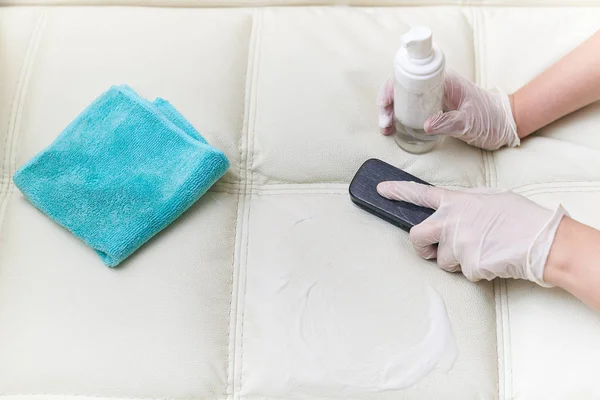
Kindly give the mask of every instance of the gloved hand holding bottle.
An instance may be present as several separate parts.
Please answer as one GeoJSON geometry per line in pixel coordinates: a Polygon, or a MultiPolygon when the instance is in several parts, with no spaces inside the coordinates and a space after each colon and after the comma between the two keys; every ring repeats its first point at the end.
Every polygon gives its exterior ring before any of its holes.
{"type": "MultiPolygon", "coordinates": [[[[488,150],[496,150],[504,146],[513,147],[519,145],[521,139],[554,121],[600,99],[600,31],[599,31],[559,61],[513,94],[509,95],[499,90],[487,90],[456,74],[446,72],[444,84],[444,111],[428,118],[425,122],[423,128],[426,134],[452,136],[476,147],[488,150]]],[[[379,112],[378,119],[383,134],[389,135],[394,132],[393,122],[394,116],[394,78],[389,78],[381,88],[377,100],[379,112]]]]}
{"type": "MultiPolygon", "coordinates": [[[[426,134],[451,136],[462,140],[471,145],[488,150],[495,150],[505,146],[513,147],[519,145],[520,141],[516,130],[516,126],[511,108],[510,99],[508,95],[499,91],[488,91],[455,74],[447,72],[444,83],[444,108],[447,112],[441,112],[432,116],[424,122],[424,130],[426,134]]],[[[378,100],[379,112],[379,122],[384,134],[388,135],[394,133],[393,117],[394,81],[391,77],[381,89],[378,100]]]]}

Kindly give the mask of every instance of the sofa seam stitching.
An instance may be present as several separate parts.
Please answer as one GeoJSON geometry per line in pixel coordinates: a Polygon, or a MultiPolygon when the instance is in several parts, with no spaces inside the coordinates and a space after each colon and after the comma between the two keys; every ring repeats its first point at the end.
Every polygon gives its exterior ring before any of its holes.
{"type": "MultiPolygon", "coordinates": [[[[492,288],[494,295],[494,301],[499,303],[499,308],[497,303],[495,310],[499,310],[500,315],[496,315],[496,332],[497,360],[496,364],[497,372],[497,392],[498,398],[505,394],[505,385],[503,381],[505,374],[504,375],[505,364],[501,358],[500,351],[505,352],[505,346],[503,322],[503,314],[502,291],[498,285],[494,284],[492,288]],[[496,291],[498,291],[499,296],[496,296],[496,291]]],[[[476,83],[482,86],[486,83],[485,68],[485,54],[482,44],[484,40],[485,29],[483,28],[484,22],[484,15],[481,8],[472,9],[474,14],[473,23],[473,32],[475,57],[475,65],[476,83]]],[[[484,171],[484,186],[489,188],[496,187],[494,180],[492,171],[493,155],[488,151],[481,149],[484,171]]]]}
{"type": "MultiPolygon", "coordinates": [[[[240,328],[240,354],[238,387],[233,396],[241,399],[241,394],[244,378],[244,331],[247,285],[247,277],[249,242],[250,238],[249,236],[250,218],[253,188],[254,182],[253,166],[255,150],[255,127],[256,121],[258,84],[260,67],[261,41],[263,9],[258,9],[255,13],[256,25],[252,59],[253,63],[252,68],[251,91],[250,98],[247,137],[246,178],[245,184],[251,188],[245,194],[247,206],[245,218],[245,228],[242,236],[245,240],[244,258],[242,259],[244,263],[243,285],[240,290],[241,310],[237,310],[240,320],[239,324],[240,328]]],[[[240,263],[240,271],[242,270],[240,263]]]]}
{"type": "MultiPolygon", "coordinates": [[[[3,175],[2,188],[4,188],[5,183],[4,178],[7,177],[6,183],[10,181],[10,165],[5,164],[10,163],[9,158],[9,153],[8,140],[10,131],[11,123],[13,112],[13,108],[21,88],[18,84],[14,92],[9,111],[9,117],[6,128],[4,143],[4,149],[3,170],[3,175]]],[[[31,42],[35,36],[35,27],[33,28],[31,42]]],[[[25,60],[24,63],[25,64],[27,60],[25,60]]],[[[26,66],[24,65],[23,68],[26,66]]]]}
{"type": "Polygon", "coordinates": [[[16,172],[16,158],[18,153],[20,140],[20,129],[23,110],[25,106],[25,101],[33,67],[43,32],[45,27],[46,13],[42,12],[36,24],[39,26],[36,35],[36,39],[33,45],[34,46],[32,52],[27,73],[17,105],[15,123],[13,128],[14,132],[12,136],[11,145],[11,174],[13,177],[16,172]]]}
{"type": "Polygon", "coordinates": [[[15,104],[19,103],[21,95],[24,86],[25,77],[28,73],[30,67],[31,55],[37,35],[38,28],[43,17],[39,16],[31,32],[31,36],[28,43],[26,52],[17,82],[17,86],[15,89],[11,102],[9,112],[9,117],[7,123],[4,142],[3,177],[8,179],[2,181],[2,194],[9,188],[12,175],[12,161],[11,152],[13,139],[12,137],[15,132],[14,128],[17,123],[12,120],[17,118],[17,111],[18,107],[15,108],[15,104]]]}
{"type": "MultiPolygon", "coordinates": [[[[496,318],[496,324],[500,318],[500,329],[496,329],[497,339],[497,347],[501,346],[502,356],[498,353],[497,368],[498,397],[502,396],[506,397],[506,368],[507,370],[506,360],[507,342],[504,333],[504,315],[505,313],[503,299],[504,294],[500,286],[500,284],[492,286],[492,290],[499,290],[499,297],[494,296],[495,301],[500,301],[500,316],[496,318]]],[[[485,15],[482,8],[477,8],[478,22],[477,36],[478,42],[477,55],[479,84],[485,88],[487,85],[486,62],[486,54],[483,45],[486,39],[485,22],[485,15]]],[[[493,188],[497,188],[497,174],[496,165],[493,152],[488,151],[484,151],[487,164],[486,169],[488,175],[486,175],[486,186],[493,188]]]]}
{"type": "Polygon", "coordinates": [[[9,117],[5,141],[5,151],[3,163],[7,170],[3,174],[2,190],[0,192],[0,232],[2,229],[7,207],[13,191],[12,189],[14,185],[12,179],[16,170],[16,165],[15,142],[18,143],[18,136],[20,132],[20,120],[31,74],[43,32],[46,12],[41,12],[32,31],[21,70],[19,76],[16,89],[11,102],[9,117]]]}
{"type": "MultiPolygon", "coordinates": [[[[481,62],[480,58],[481,48],[481,41],[479,37],[479,21],[480,15],[478,9],[470,6],[469,7],[472,19],[472,35],[473,39],[474,61],[475,84],[480,84],[481,78],[481,62]]],[[[484,175],[484,186],[489,188],[489,170],[487,154],[485,150],[479,148],[480,155],[481,157],[484,175]]]]}
{"type": "MultiPolygon", "coordinates": [[[[592,193],[600,191],[600,182],[590,181],[567,181],[558,183],[568,184],[570,183],[578,185],[567,187],[556,187],[552,186],[528,188],[530,184],[517,187],[509,190],[522,195],[533,195],[549,193],[584,193],[588,192],[592,193]],[[582,185],[589,182],[592,185],[582,185]]],[[[299,187],[285,187],[286,185],[259,186],[252,188],[252,193],[260,195],[262,194],[266,195],[271,194],[288,193],[311,194],[338,193],[347,193],[347,183],[338,183],[339,187],[334,186],[312,187],[304,188],[301,186],[312,186],[312,184],[291,184],[299,187]],[[275,187],[277,186],[285,186],[283,187],[275,187]]],[[[244,195],[247,191],[242,188],[213,188],[208,191],[212,192],[244,195]]],[[[540,182],[536,184],[550,185],[550,182],[540,182]]],[[[449,185],[457,187],[471,187],[464,185],[449,185]]]]}
{"type": "Polygon", "coordinates": [[[479,61],[478,48],[479,44],[475,33],[477,29],[477,18],[475,14],[475,8],[471,7],[468,7],[471,15],[472,26],[471,26],[473,41],[472,43],[474,56],[473,59],[473,68],[475,75],[475,82],[477,83],[479,79],[479,61]]]}
{"type": "MultiPolygon", "coordinates": [[[[486,43],[485,16],[483,8],[477,8],[478,20],[478,47],[477,52],[479,56],[478,58],[479,64],[478,62],[479,69],[478,74],[480,87],[488,88],[488,78],[487,73],[485,51],[483,43],[486,43]]],[[[489,179],[488,184],[490,188],[497,188],[497,166],[495,160],[494,152],[485,150],[488,166],[489,179]]]]}
{"type": "Polygon", "coordinates": [[[494,298],[496,303],[496,320],[497,346],[498,360],[497,364],[498,372],[498,399],[505,399],[506,397],[504,381],[505,376],[504,372],[505,352],[504,333],[503,335],[504,327],[504,311],[502,301],[502,283],[501,278],[497,278],[494,287],[495,294],[494,298]]]}
{"type": "MultiPolygon", "coordinates": [[[[277,181],[271,183],[259,184],[255,187],[261,188],[273,186],[273,187],[277,186],[294,185],[298,186],[313,185],[349,185],[350,181],[327,181],[305,182],[283,181],[277,181]]],[[[535,181],[512,187],[513,188],[507,187],[506,190],[514,190],[530,186],[541,185],[564,184],[584,184],[584,183],[600,185],[600,179],[598,180],[565,180],[559,181],[555,180],[551,181],[535,181]]],[[[440,186],[449,186],[469,188],[478,187],[476,186],[452,182],[441,181],[439,182],[434,182],[435,185],[440,186]]],[[[219,182],[214,186],[234,185],[240,185],[240,182],[219,182]]]]}
{"type": "MultiPolygon", "coordinates": [[[[248,129],[248,122],[250,111],[250,102],[247,98],[251,92],[252,79],[248,80],[252,75],[252,56],[255,44],[253,40],[256,28],[255,21],[256,12],[252,11],[251,28],[248,46],[247,65],[245,75],[245,81],[243,98],[245,103],[244,112],[242,118],[242,125],[239,148],[240,160],[238,166],[239,182],[226,184],[240,185],[232,191],[238,196],[236,215],[236,238],[233,258],[234,260],[232,271],[231,290],[230,319],[228,333],[229,337],[228,342],[228,362],[226,396],[234,399],[236,395],[237,357],[238,310],[240,291],[239,287],[241,263],[241,245],[244,238],[244,224],[243,220],[247,194],[247,186],[242,187],[242,180],[246,186],[247,165],[247,143],[244,138],[244,134],[248,129]],[[240,217],[240,209],[243,210],[240,217]]],[[[223,191],[229,193],[225,187],[223,191]]]]}
{"type": "Polygon", "coordinates": [[[504,362],[504,358],[505,344],[503,339],[504,337],[502,333],[504,328],[503,323],[503,311],[501,297],[501,282],[499,278],[494,281],[493,285],[496,319],[496,333],[497,337],[496,341],[497,351],[497,374],[498,394],[498,398],[501,399],[505,397],[504,385],[503,384],[504,374],[503,370],[504,362]]]}
{"type": "MultiPolygon", "coordinates": [[[[232,268],[230,282],[231,293],[230,296],[229,312],[228,335],[227,343],[228,355],[228,362],[226,378],[226,395],[229,396],[230,386],[230,379],[233,379],[234,375],[233,369],[235,366],[235,339],[232,345],[232,340],[235,335],[231,334],[232,325],[235,325],[233,321],[234,291],[237,287],[234,283],[235,279],[236,261],[236,253],[237,245],[234,237],[234,247],[232,257],[232,268]],[[233,349],[230,347],[233,345],[233,349]]],[[[236,238],[237,234],[239,221],[239,211],[241,203],[241,198],[244,196],[239,189],[237,192],[236,213],[236,222],[235,226],[236,238]]],[[[233,381],[231,391],[233,394],[233,381]]],[[[222,192],[229,193],[228,191],[224,191],[222,192]]]]}
{"type": "Polygon", "coordinates": [[[501,383],[502,387],[502,391],[504,399],[508,399],[509,395],[506,384],[507,380],[507,365],[508,357],[507,359],[508,343],[506,334],[506,330],[510,329],[508,325],[507,312],[505,305],[506,296],[505,295],[506,286],[505,285],[505,280],[501,279],[498,286],[500,297],[501,316],[502,320],[501,324],[502,340],[502,379],[501,383]]]}
{"type": "MultiPolygon", "coordinates": [[[[249,147],[250,155],[247,167],[250,176],[248,180],[250,187],[250,193],[248,193],[249,201],[247,216],[246,234],[245,263],[245,268],[246,272],[248,267],[248,257],[250,237],[249,232],[252,201],[254,186],[254,173],[253,169],[255,153],[256,135],[256,120],[258,101],[258,96],[260,72],[260,67],[262,28],[264,10],[257,11],[257,27],[255,49],[255,61],[253,83],[253,100],[252,127],[248,132],[249,137],[252,141],[252,148],[249,147]]],[[[239,396],[241,399],[241,393],[244,381],[244,334],[245,312],[246,308],[245,299],[247,291],[247,273],[244,276],[244,306],[241,311],[241,325],[240,362],[240,375],[239,396]]]]}
{"type": "MultiPolygon", "coordinates": [[[[322,195],[347,195],[347,190],[334,189],[330,191],[314,191],[282,190],[248,193],[248,195],[263,196],[294,195],[304,196],[305,195],[309,196],[322,195]]],[[[587,193],[600,193],[600,188],[594,188],[594,190],[582,190],[578,189],[574,190],[546,190],[533,193],[529,193],[523,196],[530,196],[542,194],[574,193],[582,194],[587,193]]],[[[239,194],[236,192],[230,192],[223,190],[225,191],[214,191],[218,193],[239,194]]]]}
{"type": "MultiPolygon", "coordinates": [[[[477,52],[476,50],[477,58],[477,84],[482,87],[487,87],[486,61],[483,43],[486,43],[485,32],[485,17],[482,8],[477,7],[475,11],[477,15],[477,34],[472,36],[477,38],[477,52]]],[[[481,149],[485,155],[486,165],[486,186],[492,188],[497,187],[496,180],[496,164],[494,160],[494,153],[490,151],[481,149]]]]}
{"type": "Polygon", "coordinates": [[[505,398],[508,399],[511,394],[512,390],[512,361],[511,336],[512,338],[510,319],[510,311],[508,289],[508,284],[506,278],[504,281],[505,291],[504,291],[506,302],[506,318],[507,322],[508,336],[505,340],[505,398]]]}

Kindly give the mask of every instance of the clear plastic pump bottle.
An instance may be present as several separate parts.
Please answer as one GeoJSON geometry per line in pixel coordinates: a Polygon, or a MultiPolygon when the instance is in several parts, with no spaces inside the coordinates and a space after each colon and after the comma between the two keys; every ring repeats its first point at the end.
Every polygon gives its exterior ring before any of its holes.
{"type": "Polygon", "coordinates": [[[398,145],[407,152],[418,154],[426,153],[434,148],[441,138],[435,135],[425,135],[423,127],[425,122],[429,117],[442,111],[443,107],[445,58],[441,49],[432,42],[432,31],[426,27],[414,27],[402,37],[403,45],[396,54],[394,64],[394,123],[396,132],[395,139],[398,145]]]}

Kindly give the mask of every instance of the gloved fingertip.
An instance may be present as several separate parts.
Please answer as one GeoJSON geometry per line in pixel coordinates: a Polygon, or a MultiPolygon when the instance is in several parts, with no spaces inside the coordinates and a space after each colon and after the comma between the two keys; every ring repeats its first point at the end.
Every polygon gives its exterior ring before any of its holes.
{"type": "Polygon", "coordinates": [[[381,182],[376,187],[378,194],[384,197],[389,198],[390,189],[392,184],[391,182],[381,182]]]}
{"type": "Polygon", "coordinates": [[[393,200],[398,200],[398,193],[401,192],[397,189],[401,186],[403,182],[386,181],[378,184],[377,187],[377,192],[382,196],[388,199],[393,200]]]}
{"type": "Polygon", "coordinates": [[[389,127],[392,125],[392,121],[393,117],[384,109],[382,110],[381,110],[378,116],[378,123],[380,127],[380,128],[384,129],[389,127]]]}
{"type": "Polygon", "coordinates": [[[424,130],[425,134],[433,133],[432,132],[433,130],[431,124],[432,126],[430,119],[429,119],[425,121],[424,126],[424,130]]]}
{"type": "Polygon", "coordinates": [[[433,250],[423,256],[424,259],[428,260],[435,259],[437,256],[437,251],[433,250]]]}
{"type": "Polygon", "coordinates": [[[384,94],[383,92],[379,94],[376,100],[376,105],[379,107],[384,107],[389,106],[392,102],[393,98],[391,99],[386,97],[385,92],[384,94]]]}
{"type": "Polygon", "coordinates": [[[412,182],[400,181],[385,181],[377,184],[377,190],[380,195],[388,199],[392,200],[401,201],[405,201],[406,197],[404,193],[412,184],[412,182]]]}
{"type": "Polygon", "coordinates": [[[441,111],[436,114],[430,117],[425,121],[424,125],[424,129],[425,133],[435,133],[437,123],[441,120],[443,113],[441,111]]]}
{"type": "Polygon", "coordinates": [[[389,78],[380,89],[376,99],[376,103],[379,107],[383,107],[391,105],[393,103],[394,91],[393,79],[389,78]]]}
{"type": "Polygon", "coordinates": [[[383,135],[388,136],[394,133],[395,133],[395,129],[393,125],[388,127],[382,128],[382,130],[381,131],[383,135]]]}
{"type": "Polygon", "coordinates": [[[442,260],[438,258],[438,264],[442,270],[451,273],[461,272],[461,268],[460,265],[456,262],[451,262],[448,260],[442,260]]]}

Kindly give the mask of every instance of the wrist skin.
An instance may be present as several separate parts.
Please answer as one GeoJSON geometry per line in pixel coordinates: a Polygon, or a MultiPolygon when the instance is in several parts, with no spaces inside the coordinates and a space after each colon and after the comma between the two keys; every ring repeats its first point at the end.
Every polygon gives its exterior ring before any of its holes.
{"type": "Polygon", "coordinates": [[[600,100],[600,46],[600,30],[593,35],[539,75],[509,96],[514,119],[517,126],[518,137],[523,138],[556,120],[596,101],[600,100]]]}
{"type": "Polygon", "coordinates": [[[558,228],[546,262],[543,277],[545,281],[569,292],[592,308],[600,311],[600,231],[564,216],[558,228]]]}
{"type": "Polygon", "coordinates": [[[570,272],[571,264],[568,255],[568,250],[571,245],[571,241],[569,233],[573,231],[572,220],[564,216],[556,232],[554,241],[552,245],[545,265],[543,277],[545,281],[555,286],[562,287],[570,278],[570,272]]]}

